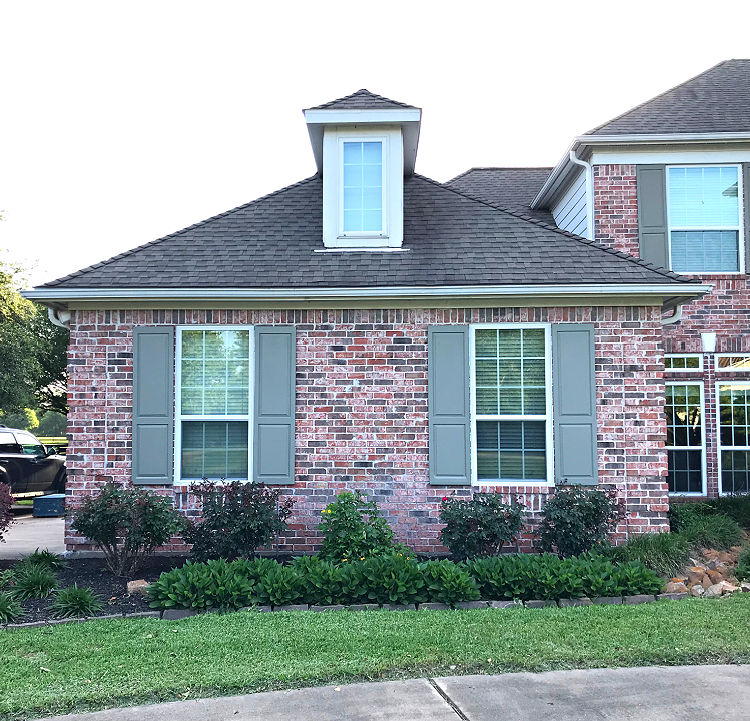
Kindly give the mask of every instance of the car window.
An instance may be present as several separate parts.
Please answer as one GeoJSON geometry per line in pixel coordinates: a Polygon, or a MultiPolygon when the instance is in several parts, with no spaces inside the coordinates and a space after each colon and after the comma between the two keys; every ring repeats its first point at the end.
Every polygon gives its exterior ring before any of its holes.
{"type": "Polygon", "coordinates": [[[0,431],[0,453],[18,453],[18,448],[15,439],[12,433],[5,431],[0,431]]]}
{"type": "Polygon", "coordinates": [[[45,452],[44,447],[34,436],[27,434],[16,434],[17,441],[21,445],[22,453],[27,455],[31,455],[35,456],[40,455],[44,455],[45,452]]]}

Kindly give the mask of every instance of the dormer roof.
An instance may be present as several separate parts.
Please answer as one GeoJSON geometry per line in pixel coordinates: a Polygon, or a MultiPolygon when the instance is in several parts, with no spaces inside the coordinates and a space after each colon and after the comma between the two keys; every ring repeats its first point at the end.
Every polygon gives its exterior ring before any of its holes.
{"type": "Polygon", "coordinates": [[[399,108],[404,109],[421,110],[417,107],[376,94],[366,89],[360,89],[351,94],[322,104],[306,110],[374,110],[399,108]]]}

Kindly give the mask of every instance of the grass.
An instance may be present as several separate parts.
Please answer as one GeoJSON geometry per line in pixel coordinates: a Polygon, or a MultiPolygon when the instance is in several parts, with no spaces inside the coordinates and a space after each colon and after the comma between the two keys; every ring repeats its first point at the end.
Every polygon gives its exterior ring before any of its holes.
{"type": "Polygon", "coordinates": [[[406,612],[271,613],[243,612],[225,615],[208,614],[169,623],[155,619],[98,621],[0,634],[0,719],[17,719],[70,711],[333,683],[466,673],[489,673],[596,667],[750,662],[750,593],[712,601],[698,599],[633,606],[598,606],[567,609],[406,612]]]}

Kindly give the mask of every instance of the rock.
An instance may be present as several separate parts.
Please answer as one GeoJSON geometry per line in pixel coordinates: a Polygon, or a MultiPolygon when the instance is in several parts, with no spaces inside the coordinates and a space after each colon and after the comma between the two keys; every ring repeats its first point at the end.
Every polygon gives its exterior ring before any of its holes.
{"type": "Polygon", "coordinates": [[[706,589],[713,584],[710,577],[706,574],[704,574],[701,580],[701,585],[706,589]]]}
{"type": "Polygon", "coordinates": [[[690,588],[690,594],[695,597],[700,597],[704,595],[704,587],[700,584],[696,584],[690,588]]]}
{"type": "Polygon", "coordinates": [[[719,583],[721,587],[724,594],[730,594],[736,592],[740,590],[739,586],[732,584],[727,581],[723,581],[719,583]]]}
{"type": "Polygon", "coordinates": [[[488,601],[489,608],[500,609],[505,609],[518,607],[522,607],[522,604],[514,601],[488,601]]]}
{"type": "Polygon", "coordinates": [[[655,601],[655,596],[647,594],[638,594],[640,595],[626,596],[623,599],[623,603],[626,605],[636,605],[655,601]]]}
{"type": "Polygon", "coordinates": [[[718,569],[708,569],[707,574],[712,583],[712,585],[721,583],[725,578],[725,574],[721,573],[718,569]]]}
{"type": "Polygon", "coordinates": [[[714,598],[722,596],[723,590],[721,584],[717,583],[718,584],[713,584],[706,588],[704,595],[705,598],[714,598]]]}
{"type": "Polygon", "coordinates": [[[290,605],[274,606],[273,609],[274,612],[285,611],[308,611],[308,604],[288,604],[290,605]]]}
{"type": "Polygon", "coordinates": [[[339,611],[344,610],[344,605],[313,605],[308,609],[311,611],[318,612],[322,612],[339,611]]]}
{"type": "Polygon", "coordinates": [[[593,604],[598,605],[621,605],[623,601],[621,595],[616,597],[598,597],[593,599],[593,604]]]}
{"type": "Polygon", "coordinates": [[[707,569],[706,565],[700,564],[695,564],[688,568],[688,572],[696,573],[700,575],[704,574],[707,569]]]}
{"type": "MultiPolygon", "coordinates": [[[[416,609],[415,604],[408,605],[404,604],[382,604],[382,610],[395,611],[399,612],[404,611],[412,611],[416,609]]],[[[457,607],[461,606],[457,603],[457,607]]]]}
{"type": "Polygon", "coordinates": [[[681,600],[688,597],[688,593],[663,593],[656,596],[657,601],[664,601],[681,600]]]}
{"type": "Polygon", "coordinates": [[[429,603],[420,603],[417,610],[447,610],[450,608],[447,604],[435,602],[429,603]]]}
{"type": "Polygon", "coordinates": [[[568,607],[587,606],[592,604],[591,599],[583,597],[585,598],[563,598],[559,599],[558,604],[561,607],[568,607]]]}
{"type": "Polygon", "coordinates": [[[146,595],[149,584],[143,579],[127,581],[127,594],[131,595],[138,594],[142,595],[146,595]]]}
{"type": "Polygon", "coordinates": [[[194,610],[190,609],[165,609],[162,615],[162,620],[179,620],[194,616],[198,614],[198,612],[194,610]]]}
{"type": "Polygon", "coordinates": [[[459,609],[487,609],[487,601],[468,601],[466,602],[460,602],[455,604],[455,607],[459,609]]]}
{"type": "Polygon", "coordinates": [[[137,612],[124,615],[127,618],[152,618],[156,617],[157,619],[161,615],[159,611],[146,611],[142,612],[137,612]]]}
{"type": "Polygon", "coordinates": [[[725,564],[733,564],[737,561],[735,555],[727,551],[723,551],[718,554],[718,560],[725,564]]]}
{"type": "Polygon", "coordinates": [[[380,608],[378,604],[353,604],[348,606],[347,605],[347,610],[355,612],[364,611],[368,611],[379,610],[380,608]]]}
{"type": "Polygon", "coordinates": [[[528,608],[536,608],[553,607],[557,605],[555,601],[549,600],[530,600],[525,602],[525,606],[528,608]]]}
{"type": "Polygon", "coordinates": [[[739,586],[742,592],[750,592],[750,582],[741,582],[739,586]]]}
{"type": "Polygon", "coordinates": [[[688,591],[687,587],[684,583],[680,582],[668,582],[665,587],[664,593],[668,594],[685,593],[688,591]]]}

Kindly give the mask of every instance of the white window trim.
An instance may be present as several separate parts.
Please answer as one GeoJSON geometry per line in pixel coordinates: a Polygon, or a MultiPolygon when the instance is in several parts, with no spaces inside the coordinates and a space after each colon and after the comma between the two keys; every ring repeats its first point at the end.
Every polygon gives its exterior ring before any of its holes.
{"type": "Polygon", "coordinates": [[[338,189],[338,237],[342,239],[348,239],[352,238],[363,239],[373,238],[377,239],[389,237],[388,226],[388,155],[389,151],[387,135],[375,135],[363,134],[361,135],[339,135],[338,140],[338,172],[339,176],[338,189]],[[357,142],[381,142],[381,229],[377,231],[344,231],[344,144],[357,142]]]}
{"type": "Polygon", "coordinates": [[[552,356],[551,323],[480,323],[470,325],[469,363],[470,367],[470,420],[471,476],[472,486],[483,487],[496,486],[523,486],[554,487],[553,415],[552,392],[552,356]],[[545,330],[545,381],[546,415],[482,415],[480,420],[546,420],[546,460],[547,464],[545,481],[534,481],[522,479],[516,480],[503,479],[497,480],[478,479],[477,452],[477,438],[476,425],[478,418],[476,411],[475,340],[476,329],[526,329],[529,328],[539,328],[545,330]]]}
{"type": "Polygon", "coordinates": [[[723,487],[722,462],[722,451],[741,450],[750,450],[750,445],[746,446],[723,446],[721,442],[721,431],[720,394],[720,386],[732,386],[737,385],[750,386],[750,380],[717,380],[715,383],[715,410],[716,426],[715,430],[716,434],[717,461],[718,479],[718,490],[720,496],[730,495],[731,492],[724,492],[723,487]]]}
{"type": "Polygon", "coordinates": [[[733,163],[699,163],[691,164],[682,163],[666,165],[665,176],[666,187],[665,191],[669,264],[669,268],[673,270],[672,255],[672,231],[719,231],[726,230],[738,232],[738,271],[718,271],[686,270],[674,271],[682,274],[703,276],[718,275],[741,275],[745,273],[744,203],[743,170],[741,164],[733,163]],[[732,167],[737,170],[738,178],[738,226],[720,226],[708,228],[702,228],[683,226],[672,227],[670,217],[670,191],[669,170],[685,168],[703,168],[706,167],[732,167]]]}
{"type": "Polygon", "coordinates": [[[225,482],[239,481],[244,482],[251,482],[253,478],[253,451],[255,356],[253,325],[184,325],[176,327],[175,370],[175,403],[174,426],[174,472],[173,485],[185,487],[202,481],[198,479],[181,479],[181,428],[183,420],[206,421],[248,421],[248,478],[226,478],[225,482]],[[249,331],[249,351],[248,414],[223,416],[209,415],[181,415],[181,376],[182,354],[182,333],[187,330],[214,331],[249,331]]]}
{"type": "Polygon", "coordinates": [[[703,371],[703,356],[699,353],[679,353],[675,354],[665,354],[665,359],[670,358],[698,358],[699,364],[697,368],[667,368],[665,365],[665,373],[698,373],[703,371]]]}
{"type": "MultiPolygon", "coordinates": [[[[667,386],[698,386],[700,393],[700,415],[701,421],[700,426],[701,440],[701,444],[700,448],[702,457],[701,466],[701,492],[675,492],[669,491],[669,496],[682,497],[688,497],[692,496],[699,497],[707,495],[707,456],[706,437],[705,414],[705,404],[704,385],[703,381],[687,381],[674,380],[665,382],[667,386]]],[[[665,443],[665,450],[697,450],[698,446],[667,446],[665,443]]]]}
{"type": "Polygon", "coordinates": [[[715,371],[718,373],[750,373],[750,367],[741,369],[728,368],[719,366],[719,358],[728,357],[750,357],[750,352],[728,352],[724,353],[716,353],[714,363],[715,371]]]}

